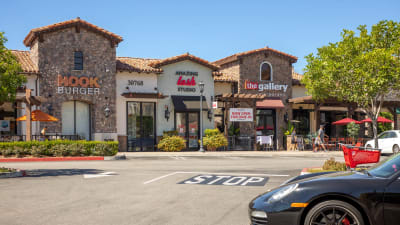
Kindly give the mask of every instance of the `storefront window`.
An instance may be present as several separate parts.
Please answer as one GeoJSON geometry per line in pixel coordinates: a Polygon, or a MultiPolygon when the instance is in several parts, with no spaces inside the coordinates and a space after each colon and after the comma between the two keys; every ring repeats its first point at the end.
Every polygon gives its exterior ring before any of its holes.
{"type": "Polygon", "coordinates": [[[262,64],[261,62],[260,69],[260,80],[267,81],[272,81],[272,67],[270,63],[268,62],[263,62],[262,64]]]}
{"type": "Polygon", "coordinates": [[[293,118],[296,122],[293,123],[296,128],[296,134],[301,135],[308,135],[310,132],[310,114],[308,110],[293,110],[293,118]]]}
{"type": "Polygon", "coordinates": [[[62,135],[78,135],[86,140],[90,140],[90,108],[89,104],[83,102],[77,101],[67,101],[62,104],[62,135]]]}

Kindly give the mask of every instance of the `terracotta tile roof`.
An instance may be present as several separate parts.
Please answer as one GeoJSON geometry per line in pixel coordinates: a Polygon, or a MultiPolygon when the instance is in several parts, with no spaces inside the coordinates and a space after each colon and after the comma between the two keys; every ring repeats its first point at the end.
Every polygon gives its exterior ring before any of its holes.
{"type": "Polygon", "coordinates": [[[140,72],[138,73],[162,73],[163,71],[162,69],[158,68],[151,67],[149,64],[160,61],[157,59],[146,59],[142,58],[124,57],[117,57],[116,68],[117,66],[117,71],[140,72]]]}
{"type": "Polygon", "coordinates": [[[186,60],[190,60],[194,62],[198,63],[209,68],[213,70],[218,70],[219,68],[220,67],[216,65],[205,60],[195,56],[188,53],[184,54],[168,58],[150,64],[151,66],[156,68],[177,62],[186,60]]]}
{"type": "Polygon", "coordinates": [[[231,75],[229,75],[225,73],[218,71],[214,71],[216,72],[213,72],[214,77],[214,81],[217,82],[238,82],[239,78],[237,78],[231,75]]]}
{"type": "Polygon", "coordinates": [[[117,44],[123,40],[122,37],[106,30],[81,19],[78,17],[75,19],[66,21],[50,25],[37,28],[31,30],[25,38],[23,42],[27,47],[31,45],[33,41],[41,35],[41,34],[46,33],[52,32],[63,29],[73,27],[75,27],[80,28],[78,27],[84,28],[93,32],[100,34],[109,39],[117,44]]]}
{"type": "Polygon", "coordinates": [[[257,53],[266,51],[267,52],[272,52],[272,53],[280,55],[287,58],[292,62],[297,62],[297,60],[298,58],[292,55],[267,47],[262,48],[235,54],[216,61],[212,63],[216,64],[220,66],[227,63],[233,62],[237,60],[241,57],[257,53]]]}
{"type": "Polygon", "coordinates": [[[300,86],[304,85],[301,83],[301,81],[303,77],[304,76],[300,74],[293,71],[292,74],[292,85],[296,85],[300,86]]]}
{"type": "Polygon", "coordinates": [[[23,73],[32,74],[39,74],[39,72],[38,65],[34,64],[30,57],[30,53],[31,52],[27,51],[11,50],[12,53],[17,59],[21,65],[21,67],[23,71],[23,73]]]}

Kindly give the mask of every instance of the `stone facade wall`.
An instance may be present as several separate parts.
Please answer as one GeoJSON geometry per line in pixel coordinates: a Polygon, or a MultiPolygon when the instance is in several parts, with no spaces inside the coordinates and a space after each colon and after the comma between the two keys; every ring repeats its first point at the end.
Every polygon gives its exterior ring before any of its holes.
{"type": "MultiPolygon", "coordinates": [[[[43,111],[49,113],[48,109],[51,104],[53,111],[51,114],[60,119],[58,122],[42,123],[42,126],[47,125],[49,133],[62,131],[61,116],[62,103],[66,101],[76,100],[91,104],[91,128],[92,138],[97,133],[116,133],[116,101],[115,97],[116,79],[116,46],[112,46],[109,40],[102,36],[82,28],[79,33],[73,28],[67,28],[59,31],[43,34],[43,42],[39,42],[37,47],[38,55],[38,63],[41,74],[40,84],[41,88],[41,95],[49,100],[41,106],[43,111]],[[97,95],[79,94],[57,94],[58,79],[58,75],[81,77],[79,76],[97,77],[101,92],[97,95]],[[83,51],[83,70],[74,70],[74,51],[83,51]],[[111,110],[111,114],[107,119],[104,114],[104,109],[107,104],[111,110]]],[[[34,46],[31,51],[36,51],[34,46]]]]}
{"type": "Polygon", "coordinates": [[[32,45],[30,49],[30,57],[32,61],[35,65],[38,65],[39,60],[38,55],[39,55],[38,48],[38,43],[39,43],[37,39],[36,42],[35,40],[33,44],[32,42],[32,45]]]}
{"type": "MultiPolygon", "coordinates": [[[[284,114],[288,113],[290,118],[291,113],[290,106],[287,100],[292,97],[292,66],[288,59],[272,53],[266,52],[259,52],[259,53],[248,55],[241,58],[240,71],[240,77],[238,85],[238,93],[267,94],[269,97],[281,99],[286,108],[282,109],[276,109],[276,128],[277,146],[279,150],[283,148],[283,131],[287,126],[284,120],[284,114]],[[288,85],[286,92],[265,90],[264,91],[254,90],[249,90],[245,89],[245,80],[256,82],[260,84],[265,84],[272,83],[280,85],[288,85]],[[273,81],[260,81],[260,64],[265,61],[271,63],[273,74],[272,73],[273,81]]],[[[249,128],[253,125],[249,123],[243,123],[243,131],[250,133],[247,135],[254,135],[254,130],[249,128]]]]}
{"type": "Polygon", "coordinates": [[[240,76],[240,66],[239,61],[235,61],[233,62],[232,62],[222,65],[220,70],[218,71],[222,72],[222,73],[232,77],[233,79],[238,80],[240,76]]]}

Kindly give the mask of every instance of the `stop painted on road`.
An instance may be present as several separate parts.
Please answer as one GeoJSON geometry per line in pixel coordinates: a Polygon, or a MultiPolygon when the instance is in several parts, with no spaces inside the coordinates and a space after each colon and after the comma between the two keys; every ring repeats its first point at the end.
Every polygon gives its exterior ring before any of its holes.
{"type": "Polygon", "coordinates": [[[268,180],[270,178],[266,177],[241,176],[219,175],[198,175],[191,178],[178,183],[179,184],[191,184],[212,185],[237,186],[264,186],[268,180]]]}

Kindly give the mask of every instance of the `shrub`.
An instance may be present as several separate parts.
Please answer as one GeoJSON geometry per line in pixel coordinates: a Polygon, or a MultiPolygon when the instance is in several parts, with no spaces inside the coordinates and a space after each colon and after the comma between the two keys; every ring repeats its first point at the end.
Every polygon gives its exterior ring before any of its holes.
{"type": "Polygon", "coordinates": [[[66,156],[70,155],[70,152],[68,146],[64,144],[58,144],[60,145],[55,145],[53,148],[53,155],[59,157],[66,156]]]}
{"type": "Polygon", "coordinates": [[[220,130],[219,132],[218,128],[214,128],[216,129],[206,129],[204,132],[206,137],[211,136],[212,136],[220,134],[220,130]]]}
{"type": "Polygon", "coordinates": [[[220,147],[227,146],[228,144],[228,142],[224,135],[216,128],[217,129],[206,129],[205,132],[205,136],[203,139],[203,143],[207,148],[207,150],[209,150],[213,151],[220,147]]]}
{"type": "Polygon", "coordinates": [[[164,137],[171,136],[177,136],[178,135],[178,131],[174,130],[170,131],[164,131],[163,134],[164,137]]]}
{"type": "Polygon", "coordinates": [[[335,159],[333,158],[331,158],[325,161],[323,166],[323,170],[327,170],[340,171],[346,171],[346,164],[344,163],[335,161],[335,159]]]}
{"type": "Polygon", "coordinates": [[[118,150],[118,142],[89,141],[55,140],[50,141],[40,141],[18,142],[0,142],[0,153],[5,157],[14,155],[17,157],[21,157],[25,155],[32,155],[36,157],[45,156],[79,156],[86,155],[111,156],[117,154],[118,150]]]}
{"type": "Polygon", "coordinates": [[[162,150],[165,151],[180,151],[186,147],[185,143],[186,141],[182,138],[179,136],[165,136],[159,143],[157,147],[162,150]]]}
{"type": "Polygon", "coordinates": [[[226,146],[228,145],[228,141],[227,140],[223,134],[215,134],[217,135],[207,136],[203,138],[203,143],[207,148],[207,150],[209,150],[213,151],[220,147],[226,146]]]}

